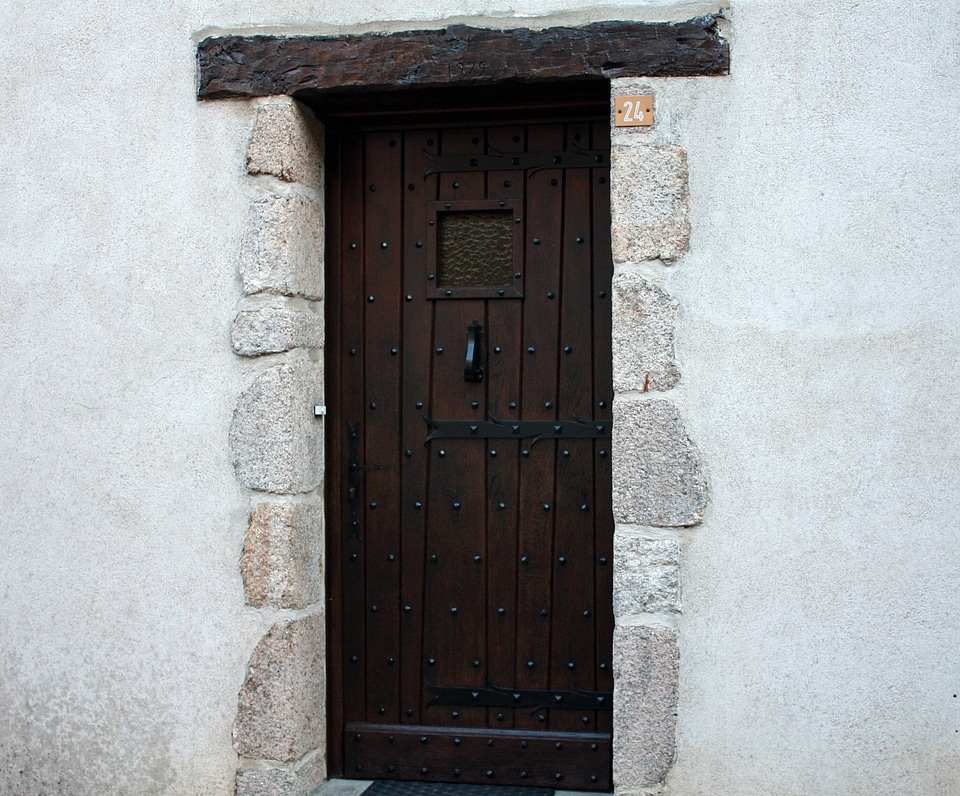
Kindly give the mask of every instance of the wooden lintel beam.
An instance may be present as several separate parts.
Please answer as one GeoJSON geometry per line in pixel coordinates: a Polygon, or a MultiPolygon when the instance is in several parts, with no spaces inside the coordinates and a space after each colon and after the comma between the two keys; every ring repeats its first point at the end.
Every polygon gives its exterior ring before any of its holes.
{"type": "Polygon", "coordinates": [[[231,36],[206,38],[198,45],[199,99],[210,99],[324,92],[339,89],[389,90],[402,88],[492,84],[510,81],[541,81],[580,77],[689,76],[728,74],[730,48],[720,35],[715,17],[705,16],[678,23],[599,22],[581,27],[556,27],[538,31],[527,29],[495,30],[456,25],[440,30],[425,30],[400,33],[335,36],[231,36]]]}

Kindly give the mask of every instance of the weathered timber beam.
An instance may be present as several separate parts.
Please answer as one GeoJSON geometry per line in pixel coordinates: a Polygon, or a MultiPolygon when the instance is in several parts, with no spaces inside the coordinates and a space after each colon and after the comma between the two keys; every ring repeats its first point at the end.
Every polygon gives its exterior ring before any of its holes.
{"type": "Polygon", "coordinates": [[[720,37],[715,17],[705,16],[678,23],[600,22],[580,27],[558,27],[537,31],[527,29],[495,30],[456,25],[442,30],[338,36],[231,36],[207,38],[198,45],[199,99],[264,96],[356,88],[370,90],[492,84],[508,81],[537,81],[578,77],[685,76],[728,74],[729,70],[729,45],[720,37]]]}

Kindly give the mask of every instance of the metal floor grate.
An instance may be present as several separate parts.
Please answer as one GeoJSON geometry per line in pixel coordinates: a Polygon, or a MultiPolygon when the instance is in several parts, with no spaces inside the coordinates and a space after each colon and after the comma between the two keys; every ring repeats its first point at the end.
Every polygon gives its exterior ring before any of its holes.
{"type": "Polygon", "coordinates": [[[549,788],[444,783],[389,780],[380,780],[375,782],[363,792],[362,796],[554,796],[554,790],[549,788]]]}

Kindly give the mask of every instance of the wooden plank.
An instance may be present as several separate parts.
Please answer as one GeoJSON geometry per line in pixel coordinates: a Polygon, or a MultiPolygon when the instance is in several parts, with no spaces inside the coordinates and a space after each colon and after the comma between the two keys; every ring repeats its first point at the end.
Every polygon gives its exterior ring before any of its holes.
{"type": "Polygon", "coordinates": [[[382,468],[361,474],[365,483],[366,547],[367,660],[366,713],[369,721],[399,721],[400,587],[400,535],[399,436],[401,267],[402,233],[401,139],[395,132],[367,133],[363,193],[365,200],[365,300],[365,392],[364,465],[382,468]]]}
{"type": "MultiPolygon", "coordinates": [[[[425,636],[431,642],[436,663],[429,675],[434,685],[484,685],[486,681],[486,548],[485,447],[481,440],[435,440],[429,446],[431,458],[428,506],[428,540],[440,560],[436,566],[428,566],[427,603],[438,603],[425,611],[426,628],[425,636]]],[[[482,407],[486,383],[464,381],[464,364],[468,325],[475,320],[485,323],[483,300],[435,301],[432,395],[429,409],[432,418],[471,418],[473,401],[482,407]]],[[[474,200],[484,198],[485,174],[475,172],[439,174],[438,200],[474,200]]],[[[485,707],[450,708],[435,706],[426,711],[423,719],[438,724],[484,726],[488,715],[485,707]]],[[[440,153],[470,153],[483,152],[483,131],[474,127],[441,131],[440,153]]],[[[431,270],[439,274],[438,263],[431,263],[431,270]]],[[[423,693],[424,703],[429,702],[430,693],[423,693]]]]}
{"type": "MultiPolygon", "coordinates": [[[[488,672],[491,683],[513,686],[516,667],[516,609],[518,554],[518,494],[520,446],[518,440],[489,440],[487,464],[488,536],[488,672]]],[[[520,415],[522,301],[513,299],[488,300],[487,353],[487,406],[483,418],[494,417],[503,420],[517,420],[520,415]]],[[[524,171],[494,171],[487,174],[487,199],[523,200],[524,171]]],[[[504,153],[522,152],[525,145],[525,128],[519,125],[489,128],[487,139],[490,149],[504,153]]],[[[514,710],[490,710],[493,726],[514,727],[514,710]]]]}
{"type": "Polygon", "coordinates": [[[409,780],[540,786],[585,791],[607,791],[611,789],[609,766],[611,739],[608,733],[560,733],[460,728],[388,726],[356,723],[346,727],[345,750],[348,773],[353,776],[372,779],[385,778],[409,780]]]}
{"type": "MultiPolygon", "coordinates": [[[[593,235],[592,254],[593,258],[594,376],[594,418],[612,421],[612,315],[610,297],[613,269],[611,253],[609,167],[592,169],[593,235]]],[[[603,691],[613,689],[612,644],[614,625],[612,604],[613,582],[613,550],[612,473],[609,440],[599,440],[594,443],[595,459],[594,499],[596,532],[595,545],[596,566],[597,644],[597,672],[596,689],[603,691]]],[[[608,124],[594,124],[592,145],[596,148],[609,148],[610,131],[608,124]]],[[[612,715],[600,712],[597,717],[597,730],[612,731],[612,715]]]]}
{"type": "MultiPolygon", "coordinates": [[[[481,440],[434,440],[428,444],[429,470],[427,533],[428,559],[425,584],[424,635],[428,663],[427,676],[433,685],[483,685],[483,630],[485,623],[485,602],[483,568],[486,557],[483,536],[485,520],[484,476],[482,468],[483,444],[481,440]]],[[[463,354],[466,326],[475,318],[474,301],[437,302],[433,365],[431,413],[444,416],[460,413],[472,401],[464,387],[481,387],[463,382],[463,354]]],[[[424,720],[436,724],[469,723],[483,725],[487,716],[484,708],[451,709],[434,707],[425,711],[424,720]]],[[[424,704],[429,701],[430,693],[423,693],[424,704]]]]}
{"type": "MultiPolygon", "coordinates": [[[[487,534],[488,501],[486,494],[487,447],[480,441],[460,441],[448,446],[454,455],[453,462],[462,468],[468,482],[464,491],[478,502],[475,507],[465,506],[462,518],[463,528],[457,543],[467,566],[463,586],[471,595],[468,614],[461,617],[463,624],[460,682],[469,685],[484,686],[489,680],[490,657],[487,645],[487,602],[488,576],[492,561],[488,547],[487,534]],[[471,649],[476,650],[476,655],[465,653],[471,649]]],[[[466,382],[463,377],[467,324],[478,320],[487,328],[486,302],[481,300],[457,300],[460,306],[453,337],[456,343],[453,347],[455,370],[452,378],[457,387],[451,392],[460,399],[450,418],[484,417],[488,381],[466,382]]],[[[480,200],[486,198],[486,174],[482,172],[450,172],[439,174],[438,199],[443,200],[480,200]]],[[[486,130],[478,127],[448,129],[442,133],[440,154],[480,155],[486,147],[486,130]]],[[[458,708],[459,718],[453,723],[464,726],[486,726],[489,718],[487,708],[458,708]]]]}
{"type": "Polygon", "coordinates": [[[548,80],[592,76],[602,77],[723,75],[729,73],[729,50],[718,29],[716,17],[708,15],[677,23],[648,23],[628,21],[598,22],[580,27],[558,27],[537,31],[526,29],[496,30],[455,25],[442,30],[423,30],[398,33],[331,36],[228,36],[207,38],[198,45],[199,99],[211,99],[319,92],[354,87],[374,89],[493,84],[509,80],[548,80]]]}
{"type": "MultiPolygon", "coordinates": [[[[348,437],[347,423],[352,424],[358,434],[362,431],[364,382],[363,275],[363,143],[361,135],[344,137],[341,147],[341,177],[339,272],[340,342],[336,355],[340,363],[337,404],[330,418],[330,423],[337,423],[334,433],[343,439],[335,471],[340,474],[338,485],[342,510],[334,527],[327,531],[342,538],[340,569],[343,640],[341,661],[344,719],[350,721],[365,716],[364,694],[366,689],[365,608],[365,526],[350,527],[350,520],[346,458],[351,441],[348,437]]],[[[362,486],[354,502],[361,507],[364,495],[362,486]]]]}
{"type": "MultiPolygon", "coordinates": [[[[559,302],[562,210],[562,169],[548,169],[527,175],[525,233],[524,298],[522,345],[522,394],[521,407],[523,419],[552,419],[556,418],[559,302]]],[[[551,586],[553,550],[556,442],[545,440],[522,446],[520,464],[520,519],[517,617],[518,657],[516,672],[517,688],[544,689],[549,687],[550,676],[551,586]]],[[[556,151],[563,147],[563,125],[536,125],[528,129],[527,150],[556,151]]],[[[546,727],[547,709],[530,714],[521,711],[516,717],[517,727],[546,727]]]]}
{"type": "MultiPolygon", "coordinates": [[[[344,434],[340,433],[325,434],[327,472],[324,497],[327,511],[325,561],[337,563],[328,567],[326,587],[326,609],[328,644],[328,661],[343,663],[343,606],[342,583],[343,567],[339,565],[343,551],[344,506],[341,499],[345,495],[346,473],[343,463],[346,459],[344,434]]],[[[341,137],[332,131],[327,137],[328,165],[325,173],[326,193],[331,222],[326,225],[326,256],[330,266],[325,272],[327,301],[325,307],[327,367],[335,377],[334,385],[340,385],[342,332],[340,327],[341,245],[341,206],[340,153],[341,137]]],[[[342,775],[342,736],[340,729],[343,723],[343,665],[328,666],[328,723],[330,773],[342,775]]],[[[326,420],[331,429],[343,428],[344,421],[342,401],[338,390],[334,407],[330,407],[326,420]]]]}
{"type": "MultiPolygon", "coordinates": [[[[555,547],[553,585],[553,626],[551,646],[551,688],[593,690],[595,679],[595,631],[594,580],[593,443],[585,440],[570,440],[558,444],[555,547]]],[[[563,170],[564,212],[562,252],[562,283],[558,299],[561,308],[560,331],[558,414],[561,418],[593,416],[593,370],[591,274],[591,169],[579,168],[563,170]]],[[[597,711],[564,711],[551,711],[550,729],[593,730],[597,711]]],[[[567,149],[587,147],[590,138],[588,125],[567,125],[567,149]]]]}
{"type": "Polygon", "coordinates": [[[438,133],[434,130],[408,132],[404,138],[404,273],[402,428],[402,500],[401,601],[403,608],[401,623],[401,721],[419,724],[422,720],[424,661],[423,645],[425,540],[427,507],[427,471],[428,451],[424,444],[428,429],[423,418],[428,406],[433,302],[427,300],[426,275],[428,268],[424,235],[426,227],[426,203],[436,199],[437,176],[423,177],[430,163],[428,154],[436,154],[438,133]]]}

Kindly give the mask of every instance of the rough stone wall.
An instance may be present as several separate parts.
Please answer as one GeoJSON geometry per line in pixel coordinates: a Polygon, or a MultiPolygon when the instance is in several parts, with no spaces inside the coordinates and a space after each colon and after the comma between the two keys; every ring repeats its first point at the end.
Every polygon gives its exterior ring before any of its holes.
{"type": "Polygon", "coordinates": [[[253,651],[240,695],[233,737],[240,760],[236,783],[238,796],[307,796],[325,778],[325,665],[323,599],[322,418],[314,416],[314,406],[323,404],[322,346],[323,248],[322,180],[323,130],[310,111],[289,98],[277,97],[259,105],[247,155],[247,168],[254,192],[243,235],[239,267],[243,292],[230,335],[235,353],[251,360],[251,383],[238,400],[228,437],[239,482],[250,494],[251,507],[241,562],[246,603],[259,609],[272,625],[253,651]]]}
{"type": "MultiPolygon", "coordinates": [[[[617,793],[658,792],[674,760],[680,665],[676,620],[681,611],[680,572],[683,530],[700,523],[706,503],[706,484],[698,452],[686,434],[677,403],[664,395],[676,387],[681,377],[673,345],[679,305],[661,286],[666,274],[689,249],[690,225],[687,158],[682,147],[654,139],[645,128],[614,129],[611,157],[611,201],[613,260],[613,379],[614,383],[613,506],[616,524],[614,599],[616,626],[614,641],[614,782],[617,793]]],[[[613,81],[613,95],[651,93],[635,81],[613,81]]]]}

